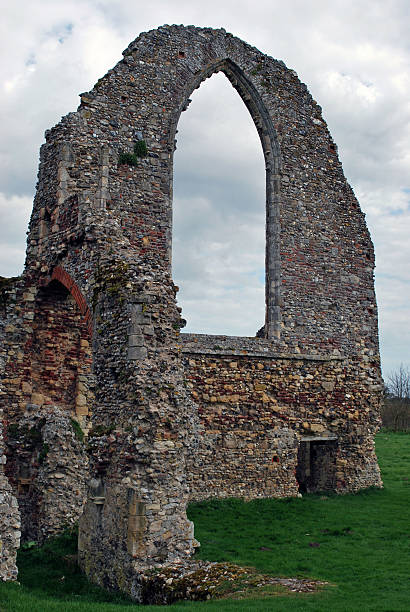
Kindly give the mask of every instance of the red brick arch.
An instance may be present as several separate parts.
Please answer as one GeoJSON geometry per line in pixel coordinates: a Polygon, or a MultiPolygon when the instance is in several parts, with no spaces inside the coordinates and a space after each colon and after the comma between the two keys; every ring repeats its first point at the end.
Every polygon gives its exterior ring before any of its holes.
{"type": "Polygon", "coordinates": [[[81,291],[77,284],[66,270],[60,266],[56,266],[51,275],[50,280],[56,280],[66,287],[73,297],[77,304],[83,317],[84,322],[91,336],[92,334],[92,317],[91,312],[81,291]]]}

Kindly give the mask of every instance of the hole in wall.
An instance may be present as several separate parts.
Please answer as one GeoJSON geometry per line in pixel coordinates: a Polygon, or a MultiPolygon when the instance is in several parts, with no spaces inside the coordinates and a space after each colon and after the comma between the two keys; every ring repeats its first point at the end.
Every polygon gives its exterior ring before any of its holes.
{"type": "Polygon", "coordinates": [[[336,460],[338,445],[337,440],[304,440],[302,439],[299,446],[298,453],[298,462],[296,472],[296,477],[299,484],[299,493],[311,493],[329,490],[334,490],[336,486],[336,460]]]}
{"type": "Polygon", "coordinates": [[[257,131],[250,115],[239,95],[223,74],[219,73],[206,80],[194,94],[188,110],[182,114],[178,124],[177,147],[174,158],[173,217],[173,245],[172,262],[173,280],[179,287],[178,302],[182,309],[182,317],[188,321],[183,332],[248,336],[255,336],[257,330],[264,324],[265,314],[265,164],[262,148],[257,131]]]}

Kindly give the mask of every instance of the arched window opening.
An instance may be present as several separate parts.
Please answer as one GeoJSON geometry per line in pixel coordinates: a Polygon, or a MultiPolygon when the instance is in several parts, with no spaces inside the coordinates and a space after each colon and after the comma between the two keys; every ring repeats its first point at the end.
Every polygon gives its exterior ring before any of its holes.
{"type": "Polygon", "coordinates": [[[177,147],[174,157],[173,212],[173,249],[172,258],[173,280],[181,288],[177,299],[187,322],[185,332],[247,336],[254,336],[265,321],[265,163],[261,143],[253,121],[242,100],[224,75],[220,73],[205,81],[192,97],[193,101],[188,111],[182,114],[178,124],[177,147]]]}

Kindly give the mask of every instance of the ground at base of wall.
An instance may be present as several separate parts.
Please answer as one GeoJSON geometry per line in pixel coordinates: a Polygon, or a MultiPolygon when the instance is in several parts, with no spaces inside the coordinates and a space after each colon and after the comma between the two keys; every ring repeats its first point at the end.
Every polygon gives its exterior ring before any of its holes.
{"type": "MultiPolygon", "coordinates": [[[[60,535],[49,538],[41,547],[32,542],[24,545],[19,552],[18,562],[20,586],[33,596],[45,596],[71,598],[85,598],[96,605],[106,603],[123,605],[137,603],[155,605],[172,604],[182,600],[199,601],[228,599],[242,600],[302,594],[308,596],[319,592],[332,583],[308,578],[286,578],[264,573],[253,567],[244,567],[228,561],[220,562],[203,560],[194,558],[183,560],[178,559],[153,567],[147,567],[130,577],[128,585],[132,584],[131,593],[107,590],[89,582],[78,566],[77,544],[78,532],[76,528],[69,528],[60,535]]],[[[2,595],[0,587],[0,605],[2,595]]]]}
{"type": "MultiPolygon", "coordinates": [[[[271,576],[296,576],[306,578],[319,578],[337,586],[325,587],[316,593],[273,592],[275,585],[250,590],[244,601],[231,601],[245,595],[241,592],[222,599],[191,603],[172,604],[169,610],[226,611],[287,611],[342,612],[359,609],[363,612],[408,611],[408,513],[402,510],[410,505],[409,473],[410,469],[409,434],[382,431],[375,438],[385,488],[371,488],[354,494],[342,495],[307,494],[300,498],[243,501],[237,499],[215,500],[190,504],[187,517],[195,523],[195,534],[201,544],[194,561],[201,559],[256,567],[259,573],[271,576]]],[[[0,608],[21,612],[29,610],[47,610],[58,612],[65,606],[69,609],[114,610],[113,604],[121,604],[121,610],[134,609],[135,604],[123,594],[106,591],[89,582],[76,566],[77,538],[75,532],[48,539],[43,546],[23,546],[18,554],[19,583],[0,583],[0,608]]],[[[154,612],[154,605],[143,610],[154,612]]]]}
{"type": "Polygon", "coordinates": [[[249,567],[245,568],[234,564],[202,561],[186,561],[167,565],[141,575],[139,601],[144,604],[154,604],[159,605],[168,604],[182,600],[205,600],[221,598],[242,599],[278,595],[284,595],[288,593],[314,593],[330,583],[322,581],[292,578],[275,577],[259,573],[256,569],[249,567]]]}

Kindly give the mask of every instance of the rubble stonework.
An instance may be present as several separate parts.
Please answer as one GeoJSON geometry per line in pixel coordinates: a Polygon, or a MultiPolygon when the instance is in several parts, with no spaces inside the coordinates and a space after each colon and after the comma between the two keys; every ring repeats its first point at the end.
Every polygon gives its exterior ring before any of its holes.
{"type": "MultiPolygon", "coordinates": [[[[10,484],[4,473],[4,469],[6,462],[4,434],[4,416],[3,407],[0,403],[0,581],[16,580],[17,576],[16,556],[20,543],[20,538],[21,534],[20,527],[20,515],[17,500],[10,484]]],[[[7,346],[5,340],[5,321],[0,318],[0,373],[4,370],[5,362],[7,358],[7,346]]],[[[0,287],[2,297],[4,286],[0,278],[0,287]]]]}
{"type": "Polygon", "coordinates": [[[139,597],[141,572],[189,557],[197,544],[185,511],[189,498],[235,495],[246,497],[297,495],[300,490],[332,489],[346,492],[381,483],[372,440],[377,428],[381,383],[378,348],[377,315],[373,280],[374,252],[362,211],[345,179],[335,146],[318,106],[294,71],[221,29],[167,26],[141,34],[124,52],[122,60],[81,97],[80,107],[47,132],[41,151],[37,190],[29,229],[26,264],[22,277],[8,287],[3,305],[4,351],[1,398],[4,414],[10,481],[20,502],[23,525],[35,524],[35,534],[25,527],[26,535],[40,539],[62,527],[64,515],[72,522],[80,513],[87,484],[87,500],[80,521],[79,564],[94,582],[139,597]],[[178,120],[194,89],[219,70],[225,74],[244,101],[258,130],[266,162],[266,321],[258,338],[236,338],[179,334],[182,322],[171,271],[173,157],[178,120]],[[79,425],[87,436],[88,460],[74,432],[79,425]],[[73,498],[75,472],[79,489],[73,498]]]}
{"type": "Polygon", "coordinates": [[[369,486],[380,486],[380,476],[374,449],[373,437],[378,425],[378,389],[379,375],[377,360],[360,360],[332,355],[307,355],[275,353],[271,343],[258,338],[247,343],[241,338],[184,334],[181,339],[187,383],[198,405],[201,427],[199,447],[189,460],[188,469],[191,499],[200,500],[214,496],[247,498],[296,495],[301,491],[333,490],[340,492],[356,491],[369,486]]]}
{"type": "MultiPolygon", "coordinates": [[[[7,478],[4,473],[4,466],[6,459],[4,452],[4,445],[0,443],[0,531],[1,535],[0,542],[0,581],[17,580],[17,572],[16,559],[17,551],[20,545],[20,538],[21,534],[20,527],[20,515],[17,500],[13,493],[12,488],[7,478]]],[[[0,422],[0,437],[2,440],[3,432],[3,426],[0,422]]],[[[0,417],[3,415],[0,410],[0,417]]]]}
{"type": "Polygon", "coordinates": [[[22,540],[42,543],[46,538],[61,532],[62,528],[67,528],[76,525],[82,512],[86,497],[86,485],[88,474],[88,457],[79,427],[74,428],[72,419],[62,410],[54,406],[42,408],[30,404],[27,411],[19,420],[18,425],[9,425],[7,443],[9,457],[6,466],[6,473],[13,488],[16,492],[21,518],[22,540]]]}

